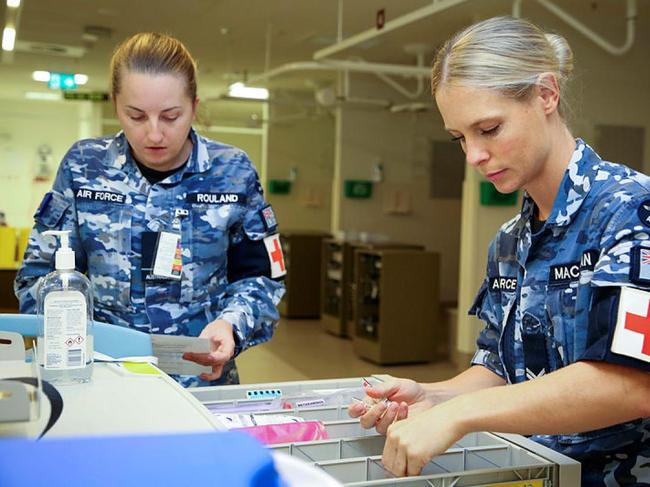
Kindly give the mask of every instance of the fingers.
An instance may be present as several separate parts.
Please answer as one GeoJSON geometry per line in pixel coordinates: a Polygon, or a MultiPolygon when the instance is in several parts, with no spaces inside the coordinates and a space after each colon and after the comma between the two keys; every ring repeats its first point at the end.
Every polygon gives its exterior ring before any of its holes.
{"type": "Polygon", "coordinates": [[[387,409],[387,405],[382,401],[370,407],[364,415],[360,417],[360,421],[362,428],[369,429],[375,426],[380,417],[385,413],[387,409]]]}
{"type": "Polygon", "coordinates": [[[422,470],[426,463],[422,458],[416,455],[411,455],[406,458],[406,476],[416,476],[421,474],[422,470]]]}
{"type": "Polygon", "coordinates": [[[404,476],[406,473],[406,463],[405,450],[400,447],[398,437],[389,430],[384,448],[382,458],[382,462],[385,468],[394,475],[400,477],[404,476]]]}
{"type": "Polygon", "coordinates": [[[351,404],[350,404],[348,408],[348,413],[350,417],[355,418],[359,417],[366,413],[368,407],[365,403],[361,402],[355,402],[351,404]]]}
{"type": "Polygon", "coordinates": [[[223,372],[224,364],[219,364],[221,365],[215,365],[212,369],[212,373],[208,374],[209,373],[204,373],[199,376],[202,380],[211,381],[216,380],[220,378],[223,372]]]}
{"type": "Polygon", "coordinates": [[[210,366],[214,365],[214,361],[210,353],[185,352],[182,357],[185,360],[191,361],[204,366],[210,366]]]}
{"type": "Polygon", "coordinates": [[[374,399],[378,399],[389,398],[398,391],[399,385],[395,382],[391,382],[393,383],[379,384],[371,386],[364,385],[364,390],[368,396],[374,399]]]}
{"type": "Polygon", "coordinates": [[[400,405],[394,402],[389,404],[385,410],[385,413],[380,417],[375,426],[376,430],[381,434],[385,434],[391,424],[397,420],[397,417],[400,405]]]}
{"type": "Polygon", "coordinates": [[[403,402],[399,404],[399,409],[397,414],[396,421],[400,421],[405,419],[408,417],[409,407],[407,403],[403,402]]]}

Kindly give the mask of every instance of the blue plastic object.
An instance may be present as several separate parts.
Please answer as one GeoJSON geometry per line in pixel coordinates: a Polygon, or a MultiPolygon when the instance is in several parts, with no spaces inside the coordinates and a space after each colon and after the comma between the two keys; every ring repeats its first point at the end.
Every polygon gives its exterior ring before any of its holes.
{"type": "MultiPolygon", "coordinates": [[[[94,321],[94,344],[95,350],[115,358],[134,356],[147,356],[153,354],[150,335],[142,332],[124,327],[94,321]]],[[[20,314],[0,314],[0,330],[17,332],[25,336],[38,336],[38,315],[20,314]]]]}
{"type": "Polygon", "coordinates": [[[0,484],[4,487],[43,485],[58,487],[178,485],[213,485],[233,487],[287,487],[276,472],[270,452],[252,438],[241,433],[231,432],[218,432],[203,434],[164,435],[129,437],[88,437],[84,438],[44,439],[38,442],[24,439],[0,439],[0,484]]]}
{"type": "Polygon", "coordinates": [[[248,390],[246,393],[248,399],[265,399],[281,397],[283,392],[279,389],[257,389],[255,390],[248,390]]]}

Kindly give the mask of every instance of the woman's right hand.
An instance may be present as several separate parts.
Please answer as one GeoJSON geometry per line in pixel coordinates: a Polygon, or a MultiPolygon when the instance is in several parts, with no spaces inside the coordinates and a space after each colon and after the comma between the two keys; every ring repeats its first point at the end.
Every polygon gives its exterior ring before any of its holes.
{"type": "Polygon", "coordinates": [[[385,382],[365,388],[366,396],[362,402],[356,402],[350,405],[348,409],[349,415],[354,418],[359,417],[362,427],[369,429],[373,427],[381,434],[385,434],[389,426],[394,422],[404,419],[410,415],[416,414],[432,407],[434,403],[429,400],[423,387],[415,381],[408,379],[392,379],[385,382]]]}

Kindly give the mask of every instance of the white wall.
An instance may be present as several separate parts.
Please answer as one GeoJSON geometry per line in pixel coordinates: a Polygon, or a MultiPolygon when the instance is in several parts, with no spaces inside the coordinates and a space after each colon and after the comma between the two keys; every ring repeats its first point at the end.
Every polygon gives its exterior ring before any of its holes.
{"type": "Polygon", "coordinates": [[[81,135],[88,136],[92,130],[91,126],[96,118],[84,102],[55,102],[20,100],[2,100],[0,104],[0,209],[6,213],[8,224],[17,227],[27,227],[33,224],[33,215],[42,197],[51,187],[56,170],[61,159],[70,147],[81,135]],[[48,158],[47,163],[51,176],[47,181],[38,182],[33,180],[41,160],[36,150],[43,144],[50,146],[53,152],[48,158]],[[80,123],[82,112],[84,116],[83,128],[80,123]]]}
{"type": "MultiPolygon", "coordinates": [[[[273,206],[282,230],[311,230],[330,231],[330,216],[332,204],[331,189],[335,137],[334,132],[335,117],[326,111],[317,110],[312,105],[305,108],[288,105],[271,105],[268,132],[268,169],[267,180],[278,179],[288,179],[291,168],[297,169],[297,176],[288,195],[273,195],[266,192],[267,198],[273,206]]],[[[311,99],[305,99],[305,104],[313,103],[311,99]]]]}
{"type": "MultiPolygon", "coordinates": [[[[366,232],[388,236],[393,241],[421,244],[441,254],[441,300],[454,302],[457,297],[461,199],[431,199],[430,194],[430,169],[432,157],[432,141],[450,139],[442,129],[439,115],[433,110],[417,113],[392,113],[384,108],[346,103],[339,112],[340,120],[337,135],[340,139],[339,169],[335,183],[340,190],[338,222],[338,230],[349,232],[366,232]],[[384,169],[384,181],[373,185],[373,198],[365,200],[352,199],[344,197],[342,186],[344,181],[350,179],[370,180],[372,176],[373,166],[380,162],[384,169]],[[396,191],[409,193],[411,201],[411,214],[399,215],[386,213],[387,199],[396,191]]],[[[351,92],[356,98],[362,93],[364,98],[387,99],[399,104],[405,101],[394,90],[368,76],[359,75],[352,78],[351,92]]],[[[432,104],[430,97],[424,93],[422,100],[432,104]]]]}

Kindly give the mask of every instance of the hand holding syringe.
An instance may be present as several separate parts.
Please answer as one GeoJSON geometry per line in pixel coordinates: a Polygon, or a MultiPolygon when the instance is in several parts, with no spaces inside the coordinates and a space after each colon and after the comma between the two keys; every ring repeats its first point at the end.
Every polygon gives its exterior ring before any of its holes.
{"type": "Polygon", "coordinates": [[[367,396],[362,399],[354,397],[354,402],[348,407],[348,412],[351,417],[359,418],[362,426],[367,429],[374,427],[379,433],[384,434],[392,423],[406,418],[409,413],[409,405],[413,406],[424,399],[424,391],[420,385],[412,380],[392,378],[388,381],[384,382],[377,379],[380,383],[374,385],[364,378],[363,385],[367,396]]]}

